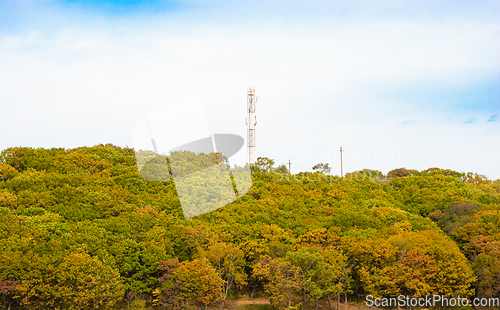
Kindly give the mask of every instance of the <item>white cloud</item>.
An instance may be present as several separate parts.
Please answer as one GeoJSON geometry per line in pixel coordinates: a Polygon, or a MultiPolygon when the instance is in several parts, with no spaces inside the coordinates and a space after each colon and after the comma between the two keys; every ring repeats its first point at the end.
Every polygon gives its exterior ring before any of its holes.
{"type": "MultiPolygon", "coordinates": [[[[0,37],[0,101],[2,113],[0,149],[15,145],[72,147],[110,142],[120,145],[131,145],[131,127],[144,115],[167,104],[199,95],[208,104],[212,131],[244,134],[245,87],[256,86],[260,101],[258,106],[257,155],[300,161],[299,152],[323,154],[332,149],[331,161],[338,157],[337,146],[344,145],[350,151],[365,155],[366,162],[348,162],[348,170],[367,168],[387,170],[401,166],[423,169],[432,166],[451,167],[458,170],[474,170],[496,178],[500,177],[500,168],[493,167],[500,152],[494,141],[498,141],[498,122],[466,128],[462,122],[444,122],[448,117],[433,111],[422,111],[419,107],[392,97],[388,90],[399,89],[424,81],[448,87],[459,87],[499,74],[500,24],[484,22],[392,21],[339,22],[323,20],[271,21],[249,24],[236,23],[222,26],[202,22],[186,25],[178,20],[148,22],[148,26],[137,29],[125,23],[102,29],[69,26],[61,30],[21,32],[0,37]],[[400,162],[382,163],[380,152],[400,152],[400,162]],[[474,162],[472,149],[481,150],[482,160],[474,162]],[[371,98],[367,90],[381,89],[381,95],[371,98]],[[414,119],[419,122],[404,128],[398,124],[414,119]],[[434,157],[424,150],[433,149],[434,157]],[[462,145],[472,145],[471,151],[462,145]]],[[[301,169],[309,169],[317,162],[304,156],[301,169]]]]}

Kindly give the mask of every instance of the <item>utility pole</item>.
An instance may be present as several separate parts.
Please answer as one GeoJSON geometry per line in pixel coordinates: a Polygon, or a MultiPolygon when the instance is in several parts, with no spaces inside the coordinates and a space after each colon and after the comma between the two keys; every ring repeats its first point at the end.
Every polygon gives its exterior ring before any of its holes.
{"type": "Polygon", "coordinates": [[[342,155],[343,151],[344,151],[342,147],[340,147],[340,155],[341,171],[341,176],[343,179],[343,168],[342,155]]]}
{"type": "Polygon", "coordinates": [[[290,159],[288,163],[289,167],[289,174],[291,174],[291,163],[290,159]]]}

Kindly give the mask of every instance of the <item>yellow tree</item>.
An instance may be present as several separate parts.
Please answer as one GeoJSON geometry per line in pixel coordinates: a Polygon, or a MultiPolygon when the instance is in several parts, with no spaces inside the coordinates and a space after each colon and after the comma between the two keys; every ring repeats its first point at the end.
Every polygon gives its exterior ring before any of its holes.
{"type": "Polygon", "coordinates": [[[7,164],[0,161],[0,181],[5,182],[3,181],[7,181],[18,175],[18,171],[13,167],[7,164]]]}
{"type": "Polygon", "coordinates": [[[417,247],[408,251],[403,252],[399,260],[398,269],[401,270],[404,275],[403,286],[406,291],[406,294],[416,297],[421,297],[425,295],[433,295],[436,291],[434,280],[439,270],[436,260],[431,255],[426,254],[421,248],[417,247]]]}
{"type": "Polygon", "coordinates": [[[203,258],[201,259],[196,259],[190,262],[183,262],[172,274],[166,282],[166,287],[169,286],[169,288],[175,287],[179,300],[196,304],[201,309],[205,308],[211,303],[220,300],[221,296],[221,289],[223,282],[219,277],[216,270],[211,266],[207,259],[203,258]]]}
{"type": "MultiPolygon", "coordinates": [[[[445,235],[438,231],[425,230],[418,232],[407,232],[402,235],[409,244],[414,244],[413,248],[419,247],[423,251],[417,250],[415,251],[412,258],[408,258],[406,265],[412,260],[415,266],[413,269],[417,270],[421,269],[422,273],[419,277],[433,287],[436,294],[441,294],[445,296],[452,296],[454,295],[467,296],[474,294],[471,284],[476,280],[472,270],[465,257],[460,251],[457,245],[445,235]],[[430,274],[425,276],[424,270],[430,274]]],[[[422,287],[418,290],[422,292],[426,289],[422,287]]]]}
{"type": "Polygon", "coordinates": [[[381,296],[391,290],[397,293],[398,291],[394,291],[397,286],[394,271],[392,267],[396,261],[396,248],[390,244],[385,240],[368,240],[361,238],[344,237],[342,240],[343,247],[349,260],[352,261],[353,269],[353,277],[358,286],[357,289],[371,295],[377,296],[381,296]]]}
{"type": "Polygon", "coordinates": [[[108,265],[104,265],[100,260],[83,253],[81,254],[70,254],[64,257],[62,262],[57,266],[45,266],[44,270],[33,271],[32,276],[21,283],[17,289],[18,296],[21,300],[21,304],[31,309],[96,309],[109,308],[116,304],[123,296],[124,292],[119,273],[108,265]]]}
{"type": "Polygon", "coordinates": [[[271,304],[277,306],[281,310],[284,304],[287,309],[292,309],[293,305],[293,298],[302,287],[302,285],[304,278],[301,269],[289,262],[282,259],[276,259],[264,258],[255,263],[253,271],[253,276],[264,282],[264,289],[270,296],[270,300],[271,304]]]}
{"type": "Polygon", "coordinates": [[[229,243],[222,243],[217,243],[209,247],[205,254],[207,258],[217,271],[220,278],[222,280],[221,285],[221,310],[224,308],[224,304],[231,288],[240,287],[246,284],[246,275],[243,269],[245,264],[244,255],[243,251],[240,248],[229,243]]]}

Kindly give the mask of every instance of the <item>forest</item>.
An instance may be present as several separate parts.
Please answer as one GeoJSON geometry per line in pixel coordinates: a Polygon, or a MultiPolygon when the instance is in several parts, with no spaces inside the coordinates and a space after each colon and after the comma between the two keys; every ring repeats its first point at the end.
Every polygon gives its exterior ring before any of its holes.
{"type": "MultiPolygon", "coordinates": [[[[433,295],[472,297],[500,297],[500,180],[490,180],[481,175],[436,168],[420,171],[397,167],[386,174],[368,169],[349,173],[344,177],[330,175],[328,164],[318,163],[312,172],[289,174],[285,166],[276,165],[272,159],[261,157],[252,168],[252,187],[247,193],[228,205],[213,211],[185,219],[173,181],[148,181],[139,174],[133,149],[108,144],[74,149],[13,147],[3,150],[0,156],[0,303],[6,309],[224,309],[229,301],[243,296],[267,298],[271,309],[339,309],[339,303],[346,300],[361,301],[368,295],[382,297],[433,295]]],[[[181,152],[176,156],[188,162],[200,154],[181,152]]],[[[200,155],[217,159],[216,153],[200,155]]]]}

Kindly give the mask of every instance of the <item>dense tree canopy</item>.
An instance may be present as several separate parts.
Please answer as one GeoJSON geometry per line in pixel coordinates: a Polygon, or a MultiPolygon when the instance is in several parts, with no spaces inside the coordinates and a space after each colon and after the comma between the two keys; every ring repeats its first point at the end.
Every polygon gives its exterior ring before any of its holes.
{"type": "MultiPolygon", "coordinates": [[[[160,164],[167,162],[162,158],[142,167],[143,173],[164,181],[153,181],[140,176],[134,149],[105,145],[72,149],[38,149],[17,147],[4,150],[0,157],[0,302],[12,309],[110,309],[142,304],[163,309],[190,309],[224,301],[239,292],[258,290],[270,298],[271,303],[281,309],[309,309],[318,304],[333,306],[341,294],[385,296],[435,294],[469,296],[499,296],[500,286],[500,182],[487,180],[484,176],[435,168],[419,171],[401,168],[384,175],[379,171],[366,169],[341,177],[328,175],[324,169],[290,175],[286,169],[275,169],[273,159],[260,158],[253,169],[253,185],[249,192],[225,207],[191,218],[185,219],[174,181],[160,164]]],[[[222,159],[213,154],[203,154],[200,162],[194,163],[192,154],[178,151],[174,160],[187,170],[175,172],[182,175],[196,168],[219,164],[222,159]]]]}

